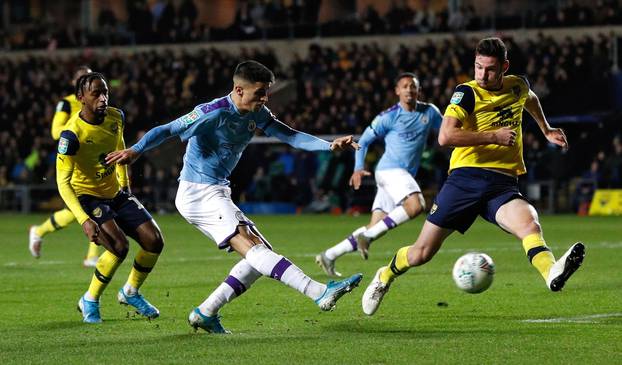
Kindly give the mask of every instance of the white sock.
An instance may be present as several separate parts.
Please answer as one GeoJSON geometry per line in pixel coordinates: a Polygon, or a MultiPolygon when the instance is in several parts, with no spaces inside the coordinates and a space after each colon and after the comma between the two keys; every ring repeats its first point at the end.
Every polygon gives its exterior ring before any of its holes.
{"type": "Polygon", "coordinates": [[[299,268],[286,258],[272,251],[262,244],[253,246],[246,254],[246,259],[253,268],[265,276],[268,276],[280,281],[314,300],[320,297],[324,292],[327,286],[313,280],[302,272],[299,268]]]}
{"type": "Polygon", "coordinates": [[[133,296],[137,294],[138,293],[138,289],[134,287],[127,283],[126,283],[123,288],[123,290],[126,296],[133,296]]]}
{"type": "Polygon", "coordinates": [[[262,274],[251,267],[247,260],[243,259],[231,269],[228,277],[217,287],[199,307],[200,312],[207,316],[213,316],[217,314],[220,308],[237,297],[243,294],[262,274]]]}
{"type": "Polygon", "coordinates": [[[94,298],[89,292],[88,289],[84,295],[84,298],[89,301],[95,302],[99,302],[99,300],[94,298]]]}
{"type": "Polygon", "coordinates": [[[350,252],[356,251],[357,245],[355,238],[358,235],[362,233],[367,229],[363,226],[358,228],[349,236],[341,242],[325,251],[325,256],[330,260],[334,260],[343,255],[350,252]]]}
{"type": "Polygon", "coordinates": [[[402,206],[398,206],[389,213],[385,218],[378,222],[362,234],[366,237],[373,241],[378,238],[379,238],[389,230],[394,228],[403,223],[411,219],[410,218],[405,210],[402,206]]]}

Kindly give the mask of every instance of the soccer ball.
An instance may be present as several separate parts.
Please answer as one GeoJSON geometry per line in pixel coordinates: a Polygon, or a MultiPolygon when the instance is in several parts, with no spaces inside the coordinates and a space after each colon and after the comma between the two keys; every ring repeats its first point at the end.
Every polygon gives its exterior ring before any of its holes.
{"type": "Polygon", "coordinates": [[[488,289],[492,283],[495,271],[495,264],[489,256],[483,253],[473,252],[464,255],[459,258],[454,265],[452,274],[455,282],[458,288],[468,293],[480,293],[488,289]]]}

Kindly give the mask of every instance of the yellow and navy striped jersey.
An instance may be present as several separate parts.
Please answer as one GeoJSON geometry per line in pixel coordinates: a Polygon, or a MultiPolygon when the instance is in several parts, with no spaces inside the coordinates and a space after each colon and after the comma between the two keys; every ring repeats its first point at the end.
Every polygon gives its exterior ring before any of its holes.
{"type": "Polygon", "coordinates": [[[71,94],[66,96],[57,104],[55,113],[53,118],[51,130],[51,135],[54,140],[58,140],[62,131],[67,123],[70,117],[80,111],[82,106],[80,102],[74,94],[71,94]]]}
{"type": "Polygon", "coordinates": [[[475,167],[497,169],[516,176],[526,173],[523,157],[522,138],[522,114],[524,106],[529,94],[530,85],[524,77],[509,75],[503,77],[502,89],[496,90],[489,90],[479,87],[475,80],[457,86],[444,115],[458,119],[462,124],[462,129],[477,132],[487,132],[506,127],[512,128],[517,133],[516,142],[511,146],[502,146],[493,144],[461,147],[455,147],[452,152],[449,171],[462,167],[475,167]]]}
{"type": "MultiPolygon", "coordinates": [[[[117,150],[124,149],[125,145],[123,137],[124,115],[121,110],[113,107],[107,107],[106,116],[100,124],[92,124],[81,118],[79,113],[75,113],[69,120],[59,139],[56,167],[58,171],[71,172],[70,184],[75,196],[88,195],[106,199],[113,198],[121,188],[128,185],[127,172],[127,166],[105,164],[105,158],[108,153],[117,150]]],[[[59,183],[59,190],[64,199],[65,194],[61,191],[64,187],[59,183]]],[[[71,205],[67,204],[72,211],[74,211],[71,205]]]]}

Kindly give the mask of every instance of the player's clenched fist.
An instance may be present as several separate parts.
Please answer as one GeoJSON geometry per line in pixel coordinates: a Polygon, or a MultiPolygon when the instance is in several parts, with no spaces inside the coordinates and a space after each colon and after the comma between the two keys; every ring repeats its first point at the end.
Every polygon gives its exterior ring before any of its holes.
{"type": "Polygon", "coordinates": [[[494,132],[493,137],[493,144],[505,146],[512,146],[515,144],[517,135],[516,131],[508,127],[504,127],[494,132]]]}

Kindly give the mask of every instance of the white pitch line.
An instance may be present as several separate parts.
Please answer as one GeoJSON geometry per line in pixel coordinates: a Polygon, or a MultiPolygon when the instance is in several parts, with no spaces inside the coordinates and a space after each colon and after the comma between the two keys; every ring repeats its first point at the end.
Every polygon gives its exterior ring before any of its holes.
{"type": "Polygon", "coordinates": [[[599,323],[598,319],[603,319],[617,317],[622,317],[622,313],[607,313],[603,314],[599,314],[571,317],[565,317],[542,319],[529,319],[523,320],[520,322],[529,323],[599,323]]]}
{"type": "MultiPolygon", "coordinates": [[[[487,252],[514,251],[523,251],[522,246],[518,245],[516,241],[507,241],[508,247],[491,247],[485,248],[481,247],[459,248],[444,248],[439,251],[439,254],[452,254],[476,251],[487,252]]],[[[41,265],[62,265],[74,263],[74,261],[56,260],[42,260],[34,261],[30,262],[7,262],[1,265],[7,267],[17,267],[41,265]]],[[[172,259],[167,259],[168,262],[214,261],[228,260],[229,256],[220,254],[214,251],[214,255],[208,256],[204,256],[199,259],[195,257],[180,257],[172,259]]],[[[601,242],[587,243],[587,249],[618,249],[622,248],[622,242],[614,242],[605,241],[601,242]]],[[[292,258],[304,258],[315,257],[317,253],[301,253],[299,254],[288,254],[287,257],[292,258]]],[[[374,255],[378,255],[383,257],[395,254],[395,251],[373,251],[374,255]]],[[[555,250],[560,250],[564,248],[557,246],[548,246],[555,250]]]]}

